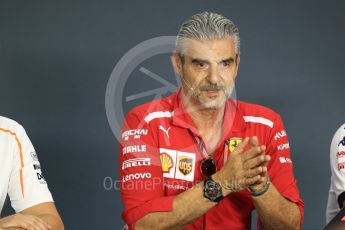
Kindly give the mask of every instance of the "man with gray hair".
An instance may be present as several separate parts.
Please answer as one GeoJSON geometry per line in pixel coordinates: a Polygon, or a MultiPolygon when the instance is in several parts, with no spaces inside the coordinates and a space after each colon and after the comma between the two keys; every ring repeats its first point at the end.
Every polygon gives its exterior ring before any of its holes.
{"type": "Polygon", "coordinates": [[[182,85],[175,93],[165,98],[155,100],[132,109],[127,115],[124,122],[120,144],[120,158],[121,194],[125,209],[122,216],[129,229],[251,229],[251,212],[256,209],[259,219],[258,224],[261,229],[301,229],[304,204],[300,197],[293,173],[293,167],[290,155],[288,139],[280,116],[268,108],[235,100],[230,98],[235,82],[240,61],[240,44],[239,31],[233,22],[219,14],[204,12],[193,16],[182,24],[176,40],[176,49],[171,56],[174,71],[181,77],[182,85]]]}

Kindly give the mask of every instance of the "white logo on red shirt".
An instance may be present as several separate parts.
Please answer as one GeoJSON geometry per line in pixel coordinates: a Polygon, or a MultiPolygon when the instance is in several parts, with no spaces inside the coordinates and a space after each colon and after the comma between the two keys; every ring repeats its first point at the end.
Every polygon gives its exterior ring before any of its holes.
{"type": "Polygon", "coordinates": [[[134,146],[129,146],[123,147],[122,151],[124,155],[125,154],[129,153],[142,152],[146,152],[147,148],[146,149],[146,145],[132,145],[134,146]]]}
{"type": "Polygon", "coordinates": [[[140,139],[141,135],[147,135],[148,131],[147,129],[131,129],[133,130],[128,130],[123,132],[122,134],[122,138],[125,140],[128,140],[130,136],[134,136],[134,139],[140,139]]]}
{"type": "Polygon", "coordinates": [[[277,146],[277,150],[280,151],[284,150],[285,149],[289,149],[290,147],[289,148],[289,143],[287,143],[277,146]]]}
{"type": "Polygon", "coordinates": [[[285,130],[283,130],[281,131],[276,133],[274,137],[275,140],[277,140],[281,138],[281,137],[285,137],[287,135],[285,130]]]}
{"type": "Polygon", "coordinates": [[[127,168],[135,167],[146,166],[150,166],[151,164],[151,159],[149,158],[137,158],[133,159],[127,160],[122,163],[122,170],[126,169],[127,168]]]}
{"type": "Polygon", "coordinates": [[[166,134],[169,139],[170,139],[169,133],[168,133],[171,127],[168,127],[168,129],[165,129],[161,124],[159,127],[160,131],[161,130],[166,134]]]}
{"type": "Polygon", "coordinates": [[[124,182],[132,180],[144,179],[146,178],[150,179],[152,177],[151,173],[134,173],[136,174],[131,174],[124,176],[123,177],[122,182],[124,182]]]}
{"type": "Polygon", "coordinates": [[[281,162],[282,164],[285,163],[292,163],[291,159],[286,157],[279,157],[280,164],[281,162]]]}

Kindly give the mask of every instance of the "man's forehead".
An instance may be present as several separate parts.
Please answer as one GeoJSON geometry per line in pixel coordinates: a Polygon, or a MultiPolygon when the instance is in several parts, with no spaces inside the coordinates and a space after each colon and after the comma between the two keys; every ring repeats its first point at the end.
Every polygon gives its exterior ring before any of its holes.
{"type": "Polygon", "coordinates": [[[183,55],[190,58],[194,59],[213,60],[221,60],[231,58],[235,58],[236,54],[235,44],[235,40],[231,37],[219,39],[185,39],[183,46],[183,55]]]}

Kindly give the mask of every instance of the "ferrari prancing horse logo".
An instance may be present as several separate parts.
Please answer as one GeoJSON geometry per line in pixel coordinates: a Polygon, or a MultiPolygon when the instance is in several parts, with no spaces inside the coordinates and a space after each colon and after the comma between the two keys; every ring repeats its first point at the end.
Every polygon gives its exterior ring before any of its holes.
{"type": "Polygon", "coordinates": [[[232,152],[233,152],[236,147],[242,142],[242,138],[234,137],[235,138],[231,138],[229,142],[229,151],[232,152]]]}

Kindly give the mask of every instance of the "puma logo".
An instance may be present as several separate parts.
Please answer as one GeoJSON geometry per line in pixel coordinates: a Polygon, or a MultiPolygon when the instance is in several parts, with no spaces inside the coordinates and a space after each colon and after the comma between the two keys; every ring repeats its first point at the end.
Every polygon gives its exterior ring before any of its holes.
{"type": "Polygon", "coordinates": [[[166,134],[169,139],[170,139],[169,133],[168,133],[171,127],[170,127],[167,129],[165,129],[161,124],[159,127],[160,131],[161,130],[166,134]]]}

